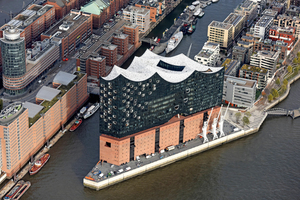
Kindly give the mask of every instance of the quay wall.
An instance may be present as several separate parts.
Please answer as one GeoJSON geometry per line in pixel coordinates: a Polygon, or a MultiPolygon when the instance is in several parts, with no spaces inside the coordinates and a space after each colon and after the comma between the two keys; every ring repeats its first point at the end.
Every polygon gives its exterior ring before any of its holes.
{"type": "Polygon", "coordinates": [[[83,185],[86,187],[97,190],[103,189],[112,185],[116,184],[134,177],[170,164],[175,162],[186,158],[200,153],[216,147],[230,142],[252,134],[258,131],[261,125],[267,116],[267,114],[265,114],[262,119],[260,124],[255,128],[251,128],[247,130],[243,130],[236,132],[232,133],[228,135],[209,142],[184,151],[170,156],[140,167],[136,169],[131,170],[107,179],[98,182],[94,181],[84,178],[83,181],[83,185]]]}

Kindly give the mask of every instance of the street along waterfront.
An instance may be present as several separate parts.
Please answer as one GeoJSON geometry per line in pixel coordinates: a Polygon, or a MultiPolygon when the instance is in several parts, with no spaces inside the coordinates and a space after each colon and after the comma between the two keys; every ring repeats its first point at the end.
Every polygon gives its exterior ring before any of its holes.
{"type": "MultiPolygon", "coordinates": [[[[22,198],[27,199],[59,199],[63,198],[68,199],[175,199],[273,199],[280,197],[286,199],[296,199],[299,192],[298,186],[300,182],[299,173],[299,150],[298,145],[300,124],[287,117],[279,117],[267,118],[259,132],[253,135],[198,155],[191,157],[168,166],[143,175],[100,191],[95,191],[82,187],[82,179],[99,159],[99,138],[98,115],[94,115],[89,119],[84,121],[81,126],[73,133],[68,132],[50,149],[51,161],[34,177],[25,176],[24,179],[31,182],[32,186],[22,198]]],[[[206,14],[198,23],[196,31],[190,36],[184,38],[181,45],[169,55],[175,55],[179,53],[186,53],[192,40],[193,42],[191,56],[196,55],[206,40],[207,25],[213,20],[223,20],[240,1],[221,1],[205,8],[206,14]]],[[[287,99],[277,106],[290,109],[299,107],[300,103],[299,97],[300,83],[296,82],[292,87],[290,94],[287,99]]],[[[173,22],[174,17],[171,16],[165,19],[173,22]]],[[[179,13],[184,9],[177,8],[179,13]]],[[[142,47],[138,52],[143,53],[142,47]]]]}

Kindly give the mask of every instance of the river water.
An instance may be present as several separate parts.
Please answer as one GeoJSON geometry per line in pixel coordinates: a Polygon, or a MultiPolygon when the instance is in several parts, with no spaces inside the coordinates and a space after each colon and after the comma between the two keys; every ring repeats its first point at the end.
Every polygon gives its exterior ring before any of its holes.
{"type": "MultiPolygon", "coordinates": [[[[33,176],[26,175],[23,180],[29,180],[32,184],[31,188],[25,193],[22,199],[105,199],[173,199],[273,199],[300,199],[300,150],[298,142],[300,141],[300,119],[293,120],[289,117],[267,117],[258,133],[186,159],[99,191],[95,191],[84,187],[82,182],[84,177],[98,161],[99,155],[99,138],[98,115],[94,115],[89,119],[84,121],[82,125],[73,133],[67,132],[50,150],[51,157],[49,161],[40,172],[33,176]]],[[[237,0],[221,0],[205,8],[205,16],[198,20],[195,32],[191,35],[185,35],[179,47],[167,56],[172,56],[181,53],[186,54],[191,43],[193,43],[190,55],[191,59],[199,52],[207,38],[207,25],[213,20],[222,20],[241,2],[237,0]]],[[[165,29],[170,27],[175,17],[179,16],[182,10],[193,1],[189,0],[180,4],[149,36],[153,37],[160,36],[165,29]]],[[[294,109],[300,107],[300,80],[292,85],[289,97],[276,107],[294,109]]],[[[0,1],[0,10],[5,5],[8,11],[10,6],[18,2],[22,8],[22,2],[16,0],[6,1],[0,1]]],[[[134,54],[139,56],[150,46],[144,45],[134,54]]],[[[130,59],[124,64],[124,68],[130,63],[130,59]]]]}

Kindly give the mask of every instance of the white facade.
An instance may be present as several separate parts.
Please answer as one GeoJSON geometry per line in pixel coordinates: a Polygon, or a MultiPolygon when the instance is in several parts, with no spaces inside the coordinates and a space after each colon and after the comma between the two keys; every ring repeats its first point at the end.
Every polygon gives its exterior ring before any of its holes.
{"type": "Polygon", "coordinates": [[[142,8],[131,6],[127,6],[123,11],[123,19],[131,22],[131,23],[139,26],[139,31],[142,33],[146,32],[150,27],[150,10],[142,8]]]}
{"type": "Polygon", "coordinates": [[[258,37],[263,39],[268,38],[270,28],[272,27],[273,23],[273,17],[269,16],[262,16],[259,21],[255,24],[254,29],[254,37],[258,37]]]}
{"type": "Polygon", "coordinates": [[[252,55],[250,61],[250,65],[253,66],[260,67],[268,70],[269,72],[269,78],[272,78],[273,75],[276,70],[276,66],[279,56],[279,52],[268,51],[262,50],[264,51],[260,51],[257,53],[252,55]]]}
{"type": "Polygon", "coordinates": [[[210,42],[205,42],[205,43],[201,51],[196,55],[195,54],[194,60],[195,60],[201,64],[208,65],[206,66],[211,66],[215,67],[216,66],[219,59],[220,45],[216,43],[210,42]]]}
{"type": "Polygon", "coordinates": [[[223,100],[228,101],[240,107],[252,107],[255,101],[256,89],[256,82],[255,80],[251,80],[225,75],[224,77],[223,96],[223,100]]]}

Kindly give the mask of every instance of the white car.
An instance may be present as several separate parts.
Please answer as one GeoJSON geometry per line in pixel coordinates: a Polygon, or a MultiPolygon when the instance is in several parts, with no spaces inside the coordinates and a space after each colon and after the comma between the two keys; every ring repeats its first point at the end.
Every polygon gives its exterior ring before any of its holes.
{"type": "Polygon", "coordinates": [[[127,171],[131,170],[131,167],[128,167],[124,170],[127,171]]]}

